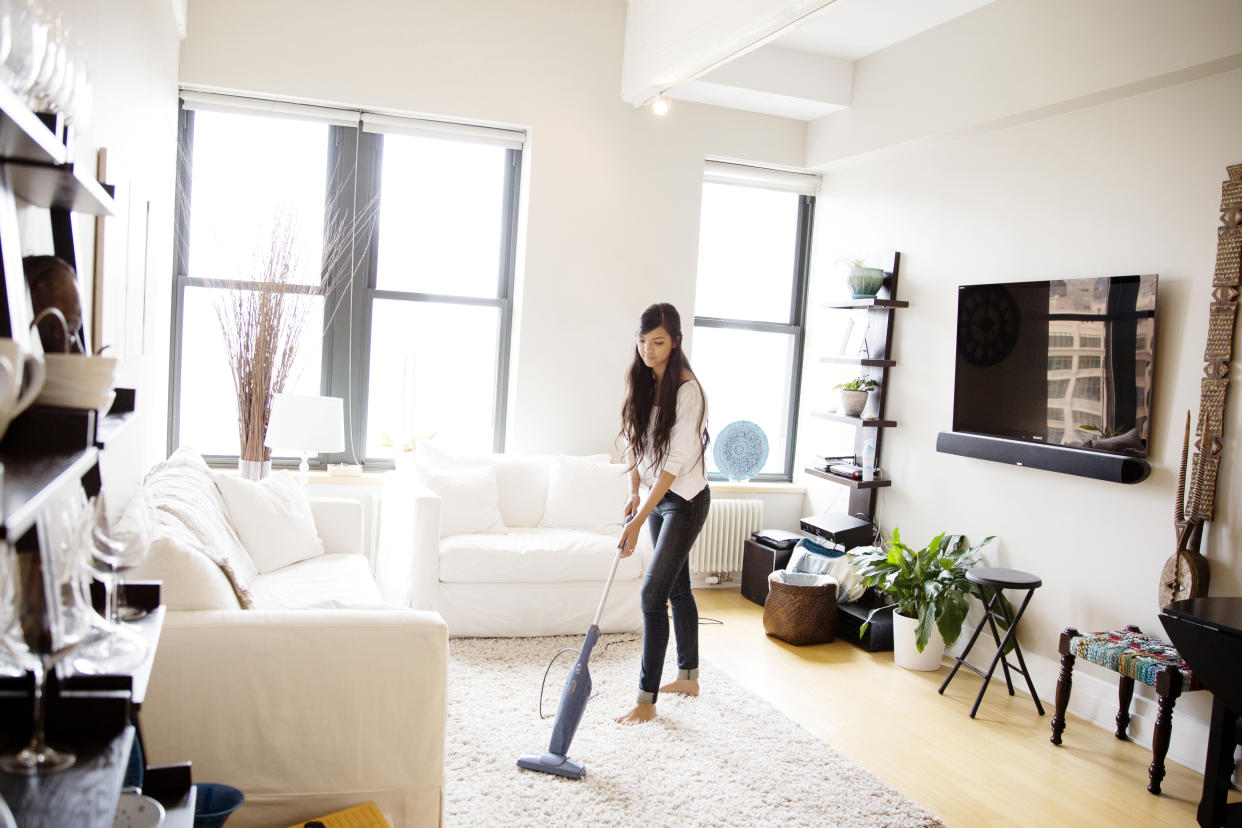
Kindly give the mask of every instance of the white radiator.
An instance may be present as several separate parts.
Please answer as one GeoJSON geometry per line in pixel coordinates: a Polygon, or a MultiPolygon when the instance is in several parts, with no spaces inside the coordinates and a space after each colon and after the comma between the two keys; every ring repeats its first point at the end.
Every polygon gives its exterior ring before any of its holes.
{"type": "Polygon", "coordinates": [[[763,520],[763,501],[756,499],[722,499],[711,502],[708,516],[703,528],[690,552],[690,568],[692,573],[736,572],[742,569],[743,545],[753,532],[761,528],[763,520]]]}

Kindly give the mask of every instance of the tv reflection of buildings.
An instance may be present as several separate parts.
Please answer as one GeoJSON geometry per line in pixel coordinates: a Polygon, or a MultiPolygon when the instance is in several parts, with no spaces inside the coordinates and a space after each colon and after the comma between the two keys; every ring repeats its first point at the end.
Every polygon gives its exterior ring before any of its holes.
{"type": "MultiPolygon", "coordinates": [[[[1150,317],[1139,319],[1134,351],[1135,357],[1134,373],[1137,396],[1133,417],[1125,417],[1126,422],[1117,422],[1115,389],[1110,387],[1110,378],[1119,374],[1110,361],[1125,356],[1128,350],[1113,351],[1108,323],[1109,280],[1052,281],[1049,297],[1047,396],[1047,444],[1080,446],[1086,441],[1128,431],[1147,418],[1151,375],[1154,322],[1150,317]],[[1098,321],[1082,319],[1084,315],[1101,317],[1098,321]],[[1060,315],[1075,317],[1058,319],[1060,315]]],[[[1156,283],[1153,278],[1142,282],[1134,310],[1154,309],[1156,283]]]]}

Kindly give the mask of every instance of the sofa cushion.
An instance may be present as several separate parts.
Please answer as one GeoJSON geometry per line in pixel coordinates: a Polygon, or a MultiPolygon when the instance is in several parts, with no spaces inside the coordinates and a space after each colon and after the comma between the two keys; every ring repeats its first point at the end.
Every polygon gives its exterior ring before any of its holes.
{"type": "Polygon", "coordinates": [[[629,492],[627,466],[561,455],[556,455],[551,460],[547,499],[541,522],[541,526],[604,533],[620,533],[624,506],[629,492]]]}
{"type": "Polygon", "coordinates": [[[153,567],[180,565],[157,560],[161,550],[182,550],[187,544],[216,563],[231,585],[241,608],[250,608],[252,601],[251,586],[258,572],[229,521],[224,501],[206,464],[194,450],[183,447],[152,469],[144,479],[143,491],[146,502],[154,504],[153,514],[149,515],[153,544],[149,560],[132,576],[136,581],[153,567]],[[165,537],[170,543],[164,546],[153,543],[165,537]]]}
{"type": "Polygon", "coordinates": [[[538,526],[546,499],[548,480],[548,457],[541,455],[501,454],[469,454],[452,451],[431,442],[423,442],[416,453],[416,463],[421,470],[460,470],[490,466],[495,472],[497,484],[497,504],[505,526],[538,526]]]}
{"type": "Polygon", "coordinates": [[[259,481],[248,480],[232,474],[216,473],[214,477],[225,503],[231,523],[260,575],[324,554],[324,545],[318,535],[306,490],[290,472],[282,471],[271,474],[259,481]]]}
{"type": "Polygon", "coordinates": [[[435,470],[421,469],[416,472],[421,483],[441,497],[440,535],[505,532],[506,527],[499,512],[496,473],[490,465],[454,470],[435,470]]]}
{"type": "Polygon", "coordinates": [[[361,607],[382,604],[383,598],[372,576],[366,558],[362,555],[341,553],[317,556],[256,577],[252,588],[255,609],[297,609],[323,606],[327,602],[336,602],[361,607]]]}
{"type": "Polygon", "coordinates": [[[219,565],[211,559],[183,527],[167,526],[150,541],[147,559],[138,567],[127,573],[127,579],[135,581],[161,581],[160,599],[169,611],[226,610],[239,610],[241,605],[232,584],[219,565]]]}
{"type": "MultiPolygon", "coordinates": [[[[512,528],[504,535],[460,535],[445,537],[440,542],[439,580],[443,582],[488,583],[536,583],[582,581],[603,581],[607,576],[617,549],[618,534],[604,534],[553,528],[512,528]]],[[[620,559],[615,578],[620,581],[636,579],[643,575],[643,565],[639,554],[620,559]]]]}

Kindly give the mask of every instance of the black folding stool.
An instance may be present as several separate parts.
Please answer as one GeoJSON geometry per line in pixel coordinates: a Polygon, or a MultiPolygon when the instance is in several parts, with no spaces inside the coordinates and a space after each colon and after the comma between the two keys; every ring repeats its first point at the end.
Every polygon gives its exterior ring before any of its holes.
{"type": "Polygon", "coordinates": [[[964,665],[985,679],[969,714],[973,719],[998,663],[1002,666],[1010,696],[1016,695],[1009,670],[1022,673],[1040,716],[1046,715],[1028,671],[1016,635],[1017,626],[1036,589],[1042,585],[1042,579],[1030,573],[1006,568],[974,567],[966,572],[966,579],[979,587],[980,597],[985,606],[985,616],[997,646],[996,653],[986,673],[967,662],[966,658],[983,629],[983,623],[979,624],[961,655],[956,657],[954,666],[938,691],[942,695],[959,668],[964,665]],[[1003,589],[1026,589],[1028,593],[1011,619],[1007,605],[1003,598],[1003,589]],[[1003,654],[1011,641],[1020,667],[1010,664],[1003,654]],[[1004,621],[1007,627],[1006,635],[1000,636],[996,624],[997,619],[1004,621]]]}

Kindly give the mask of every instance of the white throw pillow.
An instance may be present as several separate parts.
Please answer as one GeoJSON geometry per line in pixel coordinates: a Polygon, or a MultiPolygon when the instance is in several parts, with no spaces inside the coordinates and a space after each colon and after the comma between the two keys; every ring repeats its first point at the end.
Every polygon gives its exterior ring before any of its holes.
{"type": "Polygon", "coordinates": [[[444,470],[419,469],[417,473],[421,483],[441,497],[441,519],[440,536],[483,533],[503,533],[507,530],[498,508],[498,492],[496,472],[490,465],[475,468],[444,470]]]}
{"type": "Polygon", "coordinates": [[[540,525],[545,527],[577,529],[601,533],[620,532],[623,510],[629,491],[627,468],[624,464],[616,464],[560,455],[552,458],[547,500],[540,525]]]}
{"type": "Polygon", "coordinates": [[[324,554],[323,543],[318,536],[306,491],[291,473],[283,471],[271,474],[260,481],[252,481],[228,474],[217,473],[214,478],[224,500],[232,524],[259,573],[263,574],[324,554]]]}

